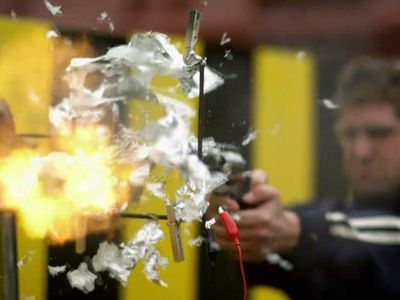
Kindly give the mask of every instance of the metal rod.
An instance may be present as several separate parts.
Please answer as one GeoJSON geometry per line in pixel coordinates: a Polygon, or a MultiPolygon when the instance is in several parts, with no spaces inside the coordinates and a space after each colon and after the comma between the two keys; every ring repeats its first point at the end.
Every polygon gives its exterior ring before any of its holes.
{"type": "Polygon", "coordinates": [[[30,133],[20,133],[16,135],[23,138],[51,138],[51,135],[49,134],[30,133]]]}
{"type": "Polygon", "coordinates": [[[2,250],[3,284],[3,294],[4,300],[19,300],[18,280],[17,257],[16,225],[15,214],[7,212],[3,212],[0,216],[1,222],[1,242],[2,250]]]}
{"type": "Polygon", "coordinates": [[[203,160],[203,155],[202,146],[204,137],[205,127],[205,105],[204,84],[204,71],[206,63],[204,59],[203,59],[199,65],[199,77],[200,75],[199,84],[199,97],[198,118],[198,153],[197,153],[200,160],[203,160]]]}
{"type": "Polygon", "coordinates": [[[192,66],[199,62],[201,58],[194,53],[195,46],[198,40],[199,33],[200,27],[201,14],[198,10],[193,10],[189,12],[189,16],[188,27],[186,32],[185,43],[185,50],[183,54],[183,59],[187,66],[192,66]]]}
{"type": "Polygon", "coordinates": [[[147,219],[156,220],[154,219],[160,220],[158,219],[166,220],[168,219],[166,215],[153,214],[147,213],[149,214],[131,213],[120,213],[119,216],[123,218],[142,219],[147,219]]]}

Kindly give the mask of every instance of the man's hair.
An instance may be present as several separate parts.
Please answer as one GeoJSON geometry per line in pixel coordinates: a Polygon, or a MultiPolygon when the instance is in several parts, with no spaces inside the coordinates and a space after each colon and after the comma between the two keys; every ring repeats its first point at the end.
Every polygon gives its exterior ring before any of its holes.
{"type": "Polygon", "coordinates": [[[392,105],[395,110],[398,117],[400,117],[400,62],[391,60],[362,57],[353,60],[345,66],[339,75],[335,99],[341,110],[368,102],[383,102],[392,105]]]}

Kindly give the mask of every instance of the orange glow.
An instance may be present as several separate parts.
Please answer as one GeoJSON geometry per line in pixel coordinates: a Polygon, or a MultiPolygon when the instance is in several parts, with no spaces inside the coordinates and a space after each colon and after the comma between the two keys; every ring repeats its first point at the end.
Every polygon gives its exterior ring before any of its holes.
{"type": "Polygon", "coordinates": [[[99,230],[111,223],[110,216],[129,199],[130,187],[128,180],[130,167],[117,164],[114,159],[114,148],[109,144],[107,132],[103,127],[83,127],[75,130],[74,135],[58,136],[55,140],[55,145],[58,151],[43,156],[34,150],[24,149],[15,150],[8,156],[0,159],[0,167],[1,209],[16,211],[25,230],[32,238],[41,238],[48,237],[52,243],[62,243],[69,240],[78,238],[87,232],[78,227],[87,222],[95,222],[94,230],[99,230]]]}

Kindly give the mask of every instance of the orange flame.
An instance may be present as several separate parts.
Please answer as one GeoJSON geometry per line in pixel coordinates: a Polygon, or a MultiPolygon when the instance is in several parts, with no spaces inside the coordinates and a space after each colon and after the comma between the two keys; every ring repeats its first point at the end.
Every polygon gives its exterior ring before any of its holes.
{"type": "Polygon", "coordinates": [[[60,136],[55,140],[58,151],[44,156],[33,150],[22,149],[13,151],[10,155],[0,160],[0,209],[16,211],[23,227],[32,238],[40,238],[49,237],[52,243],[62,243],[69,240],[78,238],[86,232],[78,229],[79,225],[91,220],[96,222],[96,230],[104,227],[104,222],[127,201],[131,192],[128,177],[131,170],[125,165],[117,164],[114,159],[115,149],[110,145],[108,136],[102,127],[85,127],[76,129],[73,135],[65,136],[60,136]]]}

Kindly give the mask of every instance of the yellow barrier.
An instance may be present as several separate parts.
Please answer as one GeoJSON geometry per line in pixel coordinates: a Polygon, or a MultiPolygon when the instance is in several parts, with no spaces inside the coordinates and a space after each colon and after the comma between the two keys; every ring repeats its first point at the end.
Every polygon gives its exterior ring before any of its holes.
{"type": "MultiPolygon", "coordinates": [[[[51,40],[46,39],[46,33],[50,28],[50,24],[27,20],[14,20],[7,18],[0,18],[0,98],[6,99],[9,104],[14,115],[17,132],[48,133],[49,128],[48,119],[48,109],[50,104],[53,73],[53,57],[51,40]]],[[[40,300],[45,299],[47,292],[47,243],[42,240],[30,240],[22,230],[18,227],[18,259],[20,260],[19,277],[21,299],[35,299],[40,300]]]]}
{"type": "MultiPolygon", "coordinates": [[[[253,127],[258,130],[258,135],[252,147],[252,165],[266,171],[272,185],[280,191],[284,204],[293,204],[309,198],[313,195],[314,185],[314,84],[314,62],[311,56],[283,49],[260,47],[255,50],[253,56],[253,71],[254,81],[253,92],[254,96],[253,103],[253,127]]],[[[283,293],[271,288],[255,288],[252,292],[252,299],[257,300],[267,299],[279,300],[288,298],[283,293]]]]}

